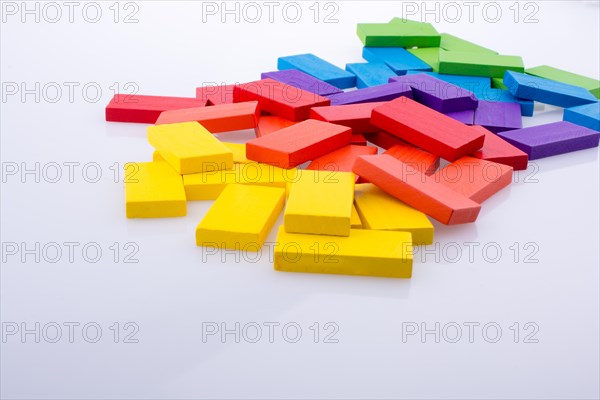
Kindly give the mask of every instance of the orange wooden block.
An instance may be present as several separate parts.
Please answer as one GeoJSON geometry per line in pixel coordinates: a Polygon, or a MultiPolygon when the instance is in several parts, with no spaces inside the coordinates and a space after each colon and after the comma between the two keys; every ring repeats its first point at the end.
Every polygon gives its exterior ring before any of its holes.
{"type": "Polygon", "coordinates": [[[350,143],[351,137],[351,128],[325,122],[309,119],[259,138],[253,139],[246,143],[246,155],[248,159],[288,169],[331,152],[350,143]]]}
{"type": "Polygon", "coordinates": [[[527,169],[528,163],[528,156],[527,154],[482,126],[475,125],[470,128],[484,133],[485,138],[483,147],[471,155],[473,157],[498,163],[510,166],[515,170],[523,170],[527,169]]]}
{"type": "Polygon", "coordinates": [[[362,103],[343,105],[319,107],[313,107],[310,111],[310,118],[324,121],[350,127],[354,133],[361,133],[376,132],[380,130],[370,123],[373,108],[385,103],[383,102],[372,102],[370,103],[362,103]]]}
{"type": "Polygon", "coordinates": [[[481,208],[479,204],[429,177],[389,155],[381,154],[382,155],[361,156],[357,158],[352,171],[367,179],[391,195],[403,201],[414,208],[445,224],[449,225],[472,222],[476,220],[481,208]]]}
{"type": "Polygon", "coordinates": [[[258,124],[256,130],[256,136],[259,137],[265,136],[279,130],[296,124],[296,122],[292,121],[276,116],[267,115],[263,116],[261,115],[258,120],[258,124]]]}
{"type": "Polygon", "coordinates": [[[311,170],[337,171],[352,172],[352,168],[357,157],[363,155],[370,155],[377,154],[378,148],[371,146],[347,145],[332,152],[324,155],[313,160],[306,169],[311,170]]]}
{"type": "Polygon", "coordinates": [[[493,162],[470,157],[463,157],[449,164],[435,173],[432,177],[436,182],[440,183],[461,194],[479,203],[487,199],[497,192],[511,183],[512,179],[513,168],[509,166],[493,162]]]}
{"type": "Polygon", "coordinates": [[[440,158],[426,151],[413,146],[407,143],[403,144],[396,144],[388,149],[383,153],[389,155],[425,174],[426,175],[431,175],[439,168],[440,158]]]}
{"type": "Polygon", "coordinates": [[[253,129],[257,126],[257,122],[259,114],[258,102],[254,101],[252,102],[223,104],[207,107],[201,107],[166,111],[162,112],[155,125],[185,122],[190,122],[195,121],[199,123],[212,133],[216,133],[248,129],[253,129]]]}
{"type": "Polygon", "coordinates": [[[220,84],[222,85],[210,85],[196,88],[196,98],[201,99],[205,105],[209,106],[221,104],[233,103],[233,89],[235,85],[231,84],[231,85],[220,84]]]}

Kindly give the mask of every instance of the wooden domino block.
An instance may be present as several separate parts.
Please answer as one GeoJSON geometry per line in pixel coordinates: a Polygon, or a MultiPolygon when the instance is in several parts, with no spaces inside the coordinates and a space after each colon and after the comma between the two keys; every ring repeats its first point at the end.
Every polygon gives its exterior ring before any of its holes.
{"type": "Polygon", "coordinates": [[[468,198],[439,183],[389,155],[361,156],[357,158],[353,170],[357,174],[367,179],[386,192],[418,210],[447,225],[474,222],[479,214],[481,206],[468,198]]]}
{"type": "Polygon", "coordinates": [[[196,229],[196,245],[201,246],[234,250],[257,251],[261,248],[267,236],[281,212],[285,201],[285,188],[248,185],[237,185],[233,184],[226,187],[212,205],[196,229]]]}
{"type": "Polygon", "coordinates": [[[260,109],[292,121],[300,121],[308,118],[310,107],[325,106],[330,104],[330,99],[282,83],[271,79],[263,79],[263,80],[242,84],[234,87],[234,102],[239,102],[258,101],[260,109]]]}
{"type": "Polygon", "coordinates": [[[363,155],[370,155],[377,154],[378,148],[371,146],[351,145],[347,145],[315,159],[310,163],[306,169],[311,170],[336,171],[352,172],[352,168],[355,161],[356,157],[363,155]]]}
{"type": "Polygon", "coordinates": [[[142,162],[140,163],[126,163],[125,168],[125,184],[126,214],[127,218],[144,218],[177,217],[186,215],[186,197],[181,176],[170,166],[165,162],[142,162]]]}
{"type": "MultiPolygon", "coordinates": [[[[446,51],[438,47],[433,47],[429,48],[410,48],[406,50],[432,68],[430,69],[434,72],[439,72],[439,58],[441,53],[446,51]]],[[[410,71],[408,69],[407,73],[410,71]]]]}
{"type": "Polygon", "coordinates": [[[279,70],[296,69],[301,71],[318,79],[328,83],[340,89],[350,88],[356,86],[356,78],[353,74],[338,67],[320,58],[313,54],[301,54],[283,57],[278,58],[277,66],[279,70]]]}
{"type": "Polygon", "coordinates": [[[397,143],[389,148],[383,153],[391,156],[422,173],[426,175],[431,175],[439,168],[440,158],[428,152],[413,146],[407,143],[397,143]]]}
{"type": "Polygon", "coordinates": [[[600,80],[584,76],[545,65],[536,67],[525,69],[525,73],[547,79],[585,88],[593,94],[596,98],[600,98],[600,80]]]}
{"type": "Polygon", "coordinates": [[[388,23],[361,23],[357,24],[357,34],[359,38],[365,46],[382,47],[403,47],[407,48],[414,47],[439,47],[440,43],[440,35],[433,26],[429,23],[408,20],[406,19],[395,18],[388,23]]]}
{"type": "Polygon", "coordinates": [[[491,88],[491,77],[460,75],[444,74],[433,72],[428,72],[408,71],[407,74],[426,74],[446,82],[465,89],[471,92],[478,93],[483,89],[491,88]]]}
{"type": "Polygon", "coordinates": [[[292,168],[307,161],[312,160],[339,148],[349,144],[351,139],[351,132],[350,128],[321,121],[309,119],[267,135],[246,142],[246,153],[248,159],[285,168],[292,168]]]}
{"type": "Polygon", "coordinates": [[[198,122],[212,133],[216,133],[256,128],[260,110],[259,110],[257,101],[239,103],[223,104],[207,107],[202,107],[174,110],[166,111],[162,113],[157,120],[156,125],[177,123],[184,122],[198,122]]]}
{"type": "Polygon", "coordinates": [[[473,124],[480,125],[493,132],[496,133],[509,130],[522,128],[521,106],[517,103],[505,102],[493,102],[480,100],[478,108],[475,111],[473,124]]]}
{"type": "Polygon", "coordinates": [[[358,213],[355,206],[353,204],[351,214],[351,229],[362,229],[363,227],[362,222],[358,213]]]}
{"type": "Polygon", "coordinates": [[[600,131],[600,102],[593,103],[564,109],[563,120],[582,126],[586,127],[593,130],[600,131]]]}
{"type": "Polygon", "coordinates": [[[106,121],[143,123],[154,124],[162,112],[169,110],[204,106],[205,102],[195,98],[157,96],[116,94],[111,100],[107,106],[105,111],[106,121]]]}
{"type": "Polygon", "coordinates": [[[400,47],[363,47],[362,57],[371,63],[385,63],[396,75],[405,75],[409,70],[420,71],[431,71],[432,67],[418,57],[414,55],[409,51],[400,47]]]}
{"type": "Polygon", "coordinates": [[[453,161],[465,155],[469,155],[483,146],[484,135],[472,130],[467,126],[449,117],[407,98],[402,97],[377,107],[373,109],[371,123],[385,131],[446,160],[453,161]]]}
{"type": "Polygon", "coordinates": [[[246,147],[245,143],[239,143],[221,142],[228,148],[232,151],[233,155],[233,163],[250,163],[254,161],[246,159],[246,147]]]}
{"type": "Polygon", "coordinates": [[[284,215],[284,224],[286,232],[295,233],[320,234],[326,235],[349,236],[351,223],[351,214],[354,196],[355,175],[351,172],[343,172],[300,170],[299,178],[292,182],[288,200],[284,215]]]}
{"type": "Polygon", "coordinates": [[[332,105],[342,105],[373,102],[383,102],[395,99],[403,96],[406,97],[412,98],[412,91],[410,87],[403,83],[393,82],[395,83],[390,83],[346,92],[339,94],[329,96],[332,105]]]}
{"type": "Polygon", "coordinates": [[[475,110],[461,110],[463,111],[458,111],[446,113],[443,113],[447,116],[466,125],[473,125],[474,121],[475,114],[475,110]]]}
{"type": "Polygon", "coordinates": [[[511,70],[519,72],[524,72],[523,60],[518,56],[514,56],[490,54],[457,52],[444,52],[440,54],[439,63],[439,72],[443,74],[469,75],[473,76],[496,77],[503,77],[506,70],[511,70]]]}
{"type": "Polygon", "coordinates": [[[461,52],[475,53],[486,54],[499,54],[495,51],[466,40],[446,33],[441,33],[441,40],[440,47],[446,51],[461,52]]]}
{"type": "Polygon", "coordinates": [[[528,156],[527,154],[511,144],[483,127],[475,125],[471,128],[477,130],[485,135],[484,145],[481,149],[476,151],[472,156],[473,157],[510,166],[515,170],[523,170],[527,169],[528,161],[528,156]]]}
{"type": "Polygon", "coordinates": [[[527,153],[529,160],[533,160],[584,149],[598,147],[600,135],[600,132],[596,131],[564,121],[557,122],[497,133],[500,137],[527,153]]]}
{"type": "Polygon", "coordinates": [[[397,76],[395,72],[384,63],[378,62],[370,62],[368,63],[352,63],[346,64],[346,70],[352,73],[356,76],[356,87],[360,89],[384,84],[388,83],[389,78],[397,76]]]}
{"type": "Polygon", "coordinates": [[[364,184],[359,184],[355,186],[355,205],[358,213],[363,224],[363,229],[384,230],[410,232],[412,236],[413,245],[433,244],[434,227],[425,214],[409,206],[403,202],[388,194],[371,183],[364,184]]]}
{"type": "Polygon", "coordinates": [[[297,123],[277,116],[269,115],[264,115],[259,117],[257,126],[256,131],[256,136],[259,137],[265,136],[270,134],[281,129],[286,128],[297,123]]]}
{"type": "Polygon", "coordinates": [[[265,79],[269,78],[301,89],[322,96],[327,96],[343,92],[342,90],[330,84],[301,71],[296,69],[285,69],[287,70],[274,71],[261,74],[261,79],[265,79]]]}
{"type": "Polygon", "coordinates": [[[499,102],[518,103],[520,106],[522,116],[533,116],[534,108],[534,102],[530,100],[518,98],[514,96],[507,90],[497,89],[490,87],[478,87],[473,92],[480,101],[499,102]]]}
{"type": "Polygon", "coordinates": [[[148,126],[148,141],[179,174],[187,174],[233,168],[233,152],[201,125],[196,122],[178,123],[152,126],[148,126]]]}
{"type": "Polygon", "coordinates": [[[351,141],[350,144],[354,145],[365,146],[367,145],[367,141],[364,135],[360,133],[352,133],[351,141]]]}
{"type": "Polygon", "coordinates": [[[348,237],[337,237],[318,235],[287,233],[283,227],[279,227],[274,253],[274,269],[280,271],[370,276],[401,278],[410,278],[412,274],[412,241],[410,233],[406,232],[353,229],[348,237]]]}
{"type": "Polygon", "coordinates": [[[506,165],[471,157],[464,157],[451,163],[436,172],[432,177],[436,182],[440,183],[478,203],[481,203],[511,183],[512,179],[513,168],[506,165]]]}
{"type": "Polygon", "coordinates": [[[380,131],[370,123],[371,115],[373,108],[383,104],[383,102],[371,102],[367,103],[361,103],[344,105],[320,107],[315,107],[310,110],[309,118],[316,119],[352,128],[352,133],[370,133],[380,131]]]}
{"type": "Polygon", "coordinates": [[[205,105],[210,106],[233,103],[233,96],[234,84],[229,85],[222,84],[218,85],[209,85],[201,87],[196,88],[196,97],[202,101],[205,105]]]}

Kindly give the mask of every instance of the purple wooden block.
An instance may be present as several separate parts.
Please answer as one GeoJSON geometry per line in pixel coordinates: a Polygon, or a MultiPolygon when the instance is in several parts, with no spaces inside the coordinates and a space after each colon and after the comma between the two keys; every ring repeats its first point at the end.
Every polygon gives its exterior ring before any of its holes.
{"type": "Polygon", "coordinates": [[[495,133],[510,130],[522,128],[521,106],[517,103],[484,101],[480,99],[478,107],[475,111],[474,121],[474,125],[480,125],[495,133]]]}
{"type": "Polygon", "coordinates": [[[349,91],[343,93],[327,96],[331,101],[331,105],[339,105],[387,101],[395,99],[399,97],[404,96],[412,99],[412,90],[408,85],[402,82],[396,82],[360,89],[349,91]]]}
{"type": "Polygon", "coordinates": [[[542,158],[589,148],[598,147],[600,139],[600,132],[565,121],[558,122],[503,132],[497,135],[528,154],[530,160],[542,158]]]}
{"type": "Polygon", "coordinates": [[[341,93],[343,93],[343,90],[296,69],[290,69],[286,70],[267,72],[261,74],[261,79],[270,78],[279,82],[322,96],[326,96],[341,93]]]}
{"type": "Polygon", "coordinates": [[[462,110],[464,111],[459,111],[447,113],[445,115],[454,119],[467,125],[473,125],[474,120],[475,110],[462,110]]]}
{"type": "Polygon", "coordinates": [[[423,73],[391,77],[388,82],[403,82],[408,84],[412,89],[414,100],[435,110],[442,113],[448,113],[457,111],[470,110],[477,108],[478,104],[478,100],[472,92],[453,84],[423,73]]]}

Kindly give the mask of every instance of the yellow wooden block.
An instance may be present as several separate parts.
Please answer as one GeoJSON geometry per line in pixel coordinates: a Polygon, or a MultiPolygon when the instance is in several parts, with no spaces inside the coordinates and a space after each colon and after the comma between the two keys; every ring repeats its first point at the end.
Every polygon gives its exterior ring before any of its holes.
{"type": "Polygon", "coordinates": [[[349,237],[337,237],[318,235],[288,233],[282,225],[279,229],[274,252],[274,268],[279,271],[358,275],[404,278],[410,278],[412,274],[412,238],[409,232],[363,230],[351,230],[349,237]]]}
{"type": "Polygon", "coordinates": [[[369,183],[365,184],[357,184],[355,188],[355,205],[363,225],[363,229],[380,230],[407,231],[411,233],[414,245],[429,244],[433,243],[433,239],[434,229],[432,224],[425,214],[413,208],[401,201],[391,196],[372,184],[369,183]]]}
{"type": "Polygon", "coordinates": [[[129,218],[149,218],[186,216],[186,198],[181,176],[166,162],[143,162],[139,163],[125,163],[125,179],[126,215],[129,218]]]}
{"type": "Polygon", "coordinates": [[[226,187],[218,197],[197,227],[196,232],[196,244],[200,246],[213,247],[225,249],[251,251],[258,251],[261,247],[283,208],[285,200],[285,189],[281,188],[249,185],[239,185],[233,184],[226,187]]]}
{"type": "Polygon", "coordinates": [[[148,127],[148,141],[173,168],[180,174],[187,174],[218,170],[227,170],[233,168],[233,152],[196,121],[152,126],[148,127]]]}
{"type": "Polygon", "coordinates": [[[183,181],[187,198],[189,200],[213,200],[217,198],[228,184],[243,184],[279,187],[286,188],[286,183],[294,180],[297,173],[295,169],[288,170],[261,163],[251,162],[253,163],[235,164],[233,170],[224,170],[193,174],[183,175],[183,181]]]}
{"type": "Polygon", "coordinates": [[[354,205],[352,206],[351,217],[351,229],[362,229],[362,222],[356,209],[354,205]]]}
{"type": "Polygon", "coordinates": [[[324,171],[314,170],[299,170],[300,174],[297,180],[292,182],[288,201],[284,215],[284,225],[287,232],[345,236],[350,235],[352,204],[353,206],[355,175],[350,172],[324,171]]]}
{"type": "Polygon", "coordinates": [[[225,142],[221,142],[232,151],[233,155],[233,159],[234,163],[253,163],[254,161],[246,159],[246,145],[244,144],[225,142]]]}

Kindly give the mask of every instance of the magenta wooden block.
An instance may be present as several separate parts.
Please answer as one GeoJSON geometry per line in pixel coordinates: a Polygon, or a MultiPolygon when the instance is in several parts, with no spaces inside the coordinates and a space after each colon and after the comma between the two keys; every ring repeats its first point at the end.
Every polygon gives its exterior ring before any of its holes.
{"type": "Polygon", "coordinates": [[[598,147],[600,139],[600,132],[565,121],[561,121],[553,123],[530,127],[498,133],[498,136],[502,138],[521,150],[528,154],[530,160],[538,159],[551,156],[589,148],[598,147]]]}
{"type": "Polygon", "coordinates": [[[330,84],[296,69],[289,69],[287,70],[266,72],[261,74],[261,79],[271,78],[272,79],[291,86],[322,96],[326,96],[341,93],[344,91],[330,84]]]}
{"type": "Polygon", "coordinates": [[[487,129],[495,133],[510,130],[522,128],[521,106],[517,103],[501,102],[493,102],[480,100],[478,107],[475,111],[474,120],[473,124],[483,126],[487,129]]]}
{"type": "Polygon", "coordinates": [[[391,77],[388,82],[403,82],[409,85],[412,90],[414,100],[435,110],[442,113],[476,109],[478,105],[478,100],[472,92],[458,86],[425,73],[420,73],[401,76],[391,77]]]}
{"type": "Polygon", "coordinates": [[[464,111],[459,111],[447,113],[444,114],[467,125],[473,125],[474,120],[475,110],[462,110],[464,111]]]}
{"type": "Polygon", "coordinates": [[[331,101],[331,105],[336,105],[353,104],[371,102],[379,102],[392,100],[402,96],[404,96],[412,99],[412,91],[410,87],[404,83],[400,82],[396,82],[360,89],[348,91],[343,93],[327,96],[331,101]]]}

